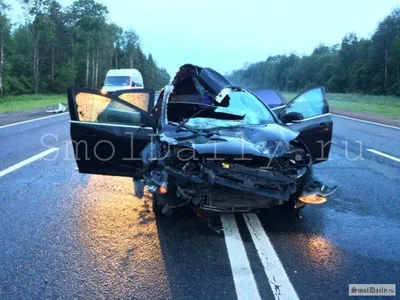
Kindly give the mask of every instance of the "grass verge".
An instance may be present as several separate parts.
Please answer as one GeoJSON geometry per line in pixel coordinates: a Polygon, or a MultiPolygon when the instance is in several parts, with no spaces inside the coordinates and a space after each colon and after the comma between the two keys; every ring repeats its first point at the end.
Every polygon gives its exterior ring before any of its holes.
{"type": "Polygon", "coordinates": [[[44,108],[57,105],[60,103],[67,103],[66,95],[42,95],[27,95],[11,96],[7,96],[3,98],[0,98],[0,113],[5,113],[19,111],[29,110],[33,109],[44,108]]]}
{"type": "MultiPolygon", "coordinates": [[[[328,93],[327,95],[330,107],[334,109],[340,109],[348,111],[356,112],[367,113],[391,117],[400,118],[400,97],[393,96],[373,95],[349,94],[342,94],[328,93]]],[[[286,99],[293,99],[296,95],[296,93],[285,92],[284,95],[286,99]]]]}

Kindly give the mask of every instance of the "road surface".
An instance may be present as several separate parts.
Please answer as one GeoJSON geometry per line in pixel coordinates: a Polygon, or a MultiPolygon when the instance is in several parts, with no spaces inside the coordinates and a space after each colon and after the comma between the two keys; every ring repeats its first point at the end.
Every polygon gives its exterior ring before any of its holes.
{"type": "Polygon", "coordinates": [[[318,206],[306,206],[299,219],[272,210],[261,214],[228,215],[211,217],[214,228],[225,228],[219,233],[208,226],[204,216],[199,216],[188,210],[178,212],[169,217],[155,219],[148,201],[134,199],[132,180],[126,178],[79,174],[69,144],[69,114],[65,114],[26,123],[0,127],[0,299],[31,299],[62,298],[105,299],[109,298],[148,299],[342,299],[348,296],[348,285],[352,283],[397,283],[397,295],[400,289],[400,130],[334,116],[334,142],[329,161],[316,166],[316,174],[327,183],[341,187],[326,204],[318,206]]]}

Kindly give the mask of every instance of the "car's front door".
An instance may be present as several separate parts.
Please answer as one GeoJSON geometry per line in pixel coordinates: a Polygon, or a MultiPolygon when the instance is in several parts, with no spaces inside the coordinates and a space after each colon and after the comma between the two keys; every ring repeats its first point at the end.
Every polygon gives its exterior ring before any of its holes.
{"type": "Polygon", "coordinates": [[[139,89],[114,92],[112,96],[107,96],[95,90],[87,89],[68,89],[68,102],[71,120],[71,139],[76,161],[80,172],[84,173],[136,177],[140,177],[142,164],[140,153],[152,138],[153,134],[152,122],[150,116],[150,112],[154,104],[154,91],[139,89]]]}
{"type": "Polygon", "coordinates": [[[299,138],[306,144],[311,154],[314,163],[319,163],[327,160],[329,155],[332,136],[333,125],[331,117],[324,87],[318,87],[306,91],[300,94],[292,100],[280,111],[278,115],[281,121],[285,123],[293,130],[300,132],[299,138]]]}

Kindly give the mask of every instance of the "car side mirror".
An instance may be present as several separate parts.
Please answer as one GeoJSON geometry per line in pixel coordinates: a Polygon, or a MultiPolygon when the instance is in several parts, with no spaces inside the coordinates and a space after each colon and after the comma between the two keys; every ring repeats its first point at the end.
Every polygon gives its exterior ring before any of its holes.
{"type": "Polygon", "coordinates": [[[290,112],[282,116],[282,122],[285,123],[292,123],[297,122],[304,119],[303,115],[301,113],[295,112],[290,112]]]}

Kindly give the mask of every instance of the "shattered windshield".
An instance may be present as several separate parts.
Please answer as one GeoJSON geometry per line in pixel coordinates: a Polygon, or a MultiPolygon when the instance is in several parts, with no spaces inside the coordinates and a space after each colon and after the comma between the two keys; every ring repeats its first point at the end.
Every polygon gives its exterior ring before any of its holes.
{"type": "Polygon", "coordinates": [[[130,84],[130,77],[128,76],[109,76],[111,77],[106,77],[105,80],[104,85],[107,86],[129,86],[130,84]]]}
{"type": "Polygon", "coordinates": [[[204,129],[208,129],[220,127],[229,127],[253,125],[266,124],[275,122],[273,116],[263,104],[253,95],[245,91],[234,91],[228,95],[229,99],[229,103],[226,107],[218,106],[215,108],[214,112],[224,114],[224,118],[213,117],[195,116],[191,118],[186,122],[185,126],[191,128],[204,129]],[[232,116],[232,119],[225,116],[232,116]]]}

